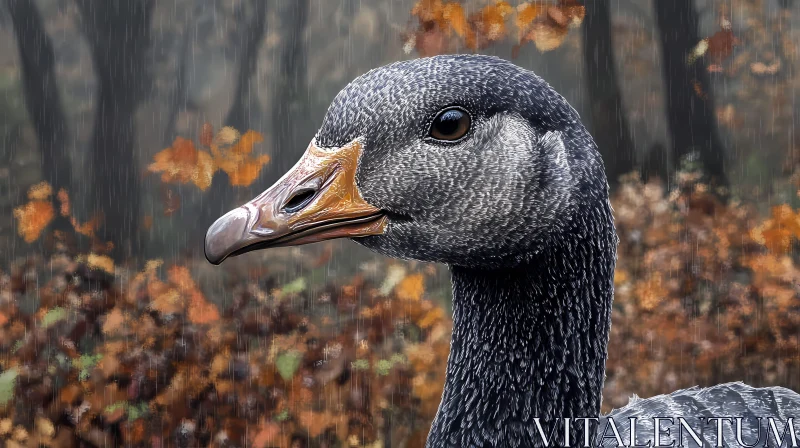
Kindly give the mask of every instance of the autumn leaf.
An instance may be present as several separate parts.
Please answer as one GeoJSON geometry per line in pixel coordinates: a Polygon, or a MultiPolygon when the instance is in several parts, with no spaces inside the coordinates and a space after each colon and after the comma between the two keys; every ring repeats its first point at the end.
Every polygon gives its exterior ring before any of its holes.
{"type": "Polygon", "coordinates": [[[33,200],[22,206],[18,207],[13,210],[13,215],[17,221],[17,229],[18,233],[26,242],[30,243],[38,239],[41,233],[49,224],[55,216],[55,211],[53,205],[50,201],[40,200],[33,200]]]}
{"type": "Polygon", "coordinates": [[[531,3],[523,3],[517,7],[517,13],[515,23],[519,30],[522,32],[533,22],[533,20],[540,16],[545,9],[545,7],[539,4],[531,3]]]}
{"type": "Polygon", "coordinates": [[[253,440],[253,446],[256,448],[266,448],[273,445],[280,433],[280,426],[276,423],[270,422],[263,425],[258,432],[253,440]]]}
{"type": "Polygon", "coordinates": [[[206,146],[216,145],[221,146],[226,146],[231,145],[237,141],[240,137],[240,134],[235,128],[228,126],[221,128],[220,130],[212,141],[211,145],[206,146]]]}
{"type": "Polygon", "coordinates": [[[441,17],[448,24],[449,28],[456,33],[459,37],[464,38],[470,32],[468,22],[461,4],[454,2],[450,2],[443,6],[441,17]]]}
{"type": "Polygon", "coordinates": [[[506,17],[514,10],[506,1],[499,1],[486,6],[476,13],[471,14],[468,21],[473,25],[474,32],[467,35],[466,43],[469,48],[474,49],[483,48],[493,42],[500,40],[506,36],[506,17]]]}
{"type": "Polygon", "coordinates": [[[189,269],[183,266],[176,265],[170,267],[167,271],[167,279],[173,284],[178,287],[178,290],[184,293],[192,291],[196,289],[196,285],[190,274],[189,269]]]}
{"type": "Polygon", "coordinates": [[[792,240],[800,237],[800,214],[796,213],[789,205],[783,204],[772,208],[772,217],[766,220],[751,231],[751,236],[754,241],[767,247],[770,251],[781,254],[789,252],[792,240]]]}
{"type": "Polygon", "coordinates": [[[103,255],[93,254],[89,254],[86,260],[87,264],[90,268],[95,269],[102,270],[108,273],[113,275],[115,271],[114,261],[110,257],[103,255]]]}
{"type": "Polygon", "coordinates": [[[60,205],[60,209],[59,209],[61,216],[66,217],[71,216],[71,205],[70,201],[69,196],[66,190],[62,188],[59,191],[57,195],[60,205]]]}
{"type": "Polygon", "coordinates": [[[46,182],[41,182],[29,188],[28,195],[28,199],[35,201],[42,201],[49,200],[52,195],[52,187],[46,182]]]}
{"type": "Polygon", "coordinates": [[[441,0],[419,0],[412,8],[411,15],[418,17],[421,22],[440,22],[442,18],[444,6],[441,0]]]}
{"type": "Polygon", "coordinates": [[[103,334],[109,335],[117,332],[125,321],[125,317],[122,311],[119,307],[115,307],[112,311],[108,313],[102,327],[103,334]]]}
{"type": "Polygon", "coordinates": [[[563,42],[568,33],[567,28],[553,25],[553,24],[546,22],[534,24],[531,29],[524,38],[525,41],[533,41],[538,50],[544,52],[553,50],[559,47],[563,42]]]}
{"type": "Polygon", "coordinates": [[[422,274],[413,274],[405,277],[395,288],[395,293],[400,300],[415,301],[419,301],[424,291],[424,278],[422,274]]]}
{"type": "Polygon", "coordinates": [[[717,32],[709,38],[707,40],[707,53],[710,59],[715,63],[719,63],[728,58],[733,52],[733,48],[739,43],[738,40],[730,29],[724,29],[717,32]]]}
{"type": "Polygon", "coordinates": [[[339,414],[338,415],[329,411],[323,412],[314,412],[310,410],[306,411],[301,411],[298,416],[300,423],[308,430],[310,437],[316,437],[323,433],[324,430],[337,424],[345,424],[346,422],[343,415],[339,414]]]}
{"type": "Polygon", "coordinates": [[[213,126],[209,123],[204,123],[201,129],[200,137],[200,141],[201,145],[208,147],[212,144],[214,137],[213,130],[213,126]]]}
{"type": "Polygon", "coordinates": [[[188,313],[189,322],[199,325],[208,324],[219,320],[220,316],[219,312],[215,306],[207,301],[201,292],[197,290],[193,290],[190,294],[188,305],[189,306],[188,313]]]}
{"type": "MultiPolygon", "coordinates": [[[[254,145],[263,141],[263,135],[257,132],[250,130],[243,134],[235,144],[228,148],[219,148],[212,145],[212,152],[214,156],[214,163],[229,176],[230,184],[236,186],[247,186],[257,179],[263,166],[270,161],[269,155],[253,156],[252,154],[254,145]]],[[[234,136],[233,131],[225,131],[226,137],[219,137],[223,132],[221,131],[218,137],[230,141],[234,136]]],[[[228,129],[233,128],[223,128],[223,130],[228,129]]]]}
{"type": "Polygon", "coordinates": [[[148,171],[155,173],[162,173],[162,181],[166,183],[193,183],[204,192],[211,184],[215,168],[213,157],[207,151],[197,150],[192,141],[181,137],[177,137],[170,148],[166,148],[154,156],[154,162],[149,165],[148,171]]]}

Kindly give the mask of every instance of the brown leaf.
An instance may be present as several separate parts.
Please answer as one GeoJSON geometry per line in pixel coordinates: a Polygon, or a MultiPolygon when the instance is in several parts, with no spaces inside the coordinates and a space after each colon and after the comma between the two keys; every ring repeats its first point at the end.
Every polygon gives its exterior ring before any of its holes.
{"type": "Polygon", "coordinates": [[[209,123],[205,122],[201,128],[200,141],[201,145],[208,147],[211,146],[214,138],[213,130],[213,126],[209,123]]]}
{"type": "Polygon", "coordinates": [[[717,32],[709,38],[707,40],[707,48],[706,52],[713,62],[718,63],[728,58],[732,54],[734,46],[738,44],[738,40],[734,35],[732,31],[728,29],[724,29],[717,32]]]}

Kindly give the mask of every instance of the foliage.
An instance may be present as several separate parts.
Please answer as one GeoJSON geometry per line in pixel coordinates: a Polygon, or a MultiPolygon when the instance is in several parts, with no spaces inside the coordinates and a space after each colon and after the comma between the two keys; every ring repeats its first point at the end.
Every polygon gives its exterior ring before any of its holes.
{"type": "Polygon", "coordinates": [[[497,1],[468,14],[460,1],[420,0],[413,7],[411,14],[418,19],[418,29],[406,33],[404,47],[407,54],[416,49],[422,57],[451,52],[454,45],[462,44],[472,51],[483,49],[496,42],[503,40],[509,32],[509,24],[513,22],[517,32],[518,44],[515,51],[526,42],[533,42],[540,51],[548,51],[559,47],[567,34],[568,28],[580,25],[585,15],[585,7],[575,0],[560,0],[554,3],[526,2],[514,7],[505,1],[497,1]]]}
{"type": "MultiPolygon", "coordinates": [[[[38,239],[43,231],[47,228],[56,216],[52,193],[52,187],[46,182],[42,182],[30,187],[28,194],[29,202],[14,209],[13,214],[17,222],[18,233],[26,242],[30,243],[38,239]]],[[[60,216],[67,219],[75,232],[92,238],[101,218],[97,217],[81,224],[72,214],[69,196],[65,189],[60,189],[57,195],[60,216]]]]}
{"type": "Polygon", "coordinates": [[[449,320],[425,293],[424,280],[435,272],[426,265],[365,266],[362,274],[345,282],[311,283],[304,276],[280,285],[272,275],[252,276],[230,286],[231,301],[221,308],[205,298],[186,265],[165,266],[162,260],[149,261],[139,273],[118,266],[114,274],[93,268],[60,248],[50,259],[32,258],[13,267],[0,281],[0,298],[6,319],[0,329],[1,353],[0,392],[7,390],[11,402],[0,411],[0,422],[12,428],[2,436],[8,441],[55,444],[57,440],[81,440],[102,446],[101,440],[116,440],[115,444],[162,446],[185,442],[185,446],[226,446],[283,446],[315,440],[363,446],[389,435],[397,441],[424,439],[442,391],[444,366],[449,348],[449,320]],[[41,303],[32,316],[20,310],[14,303],[31,294],[38,294],[41,303]],[[387,294],[380,293],[380,270],[400,278],[387,294]],[[390,419],[394,422],[390,432],[384,431],[390,419]]]}
{"type": "Polygon", "coordinates": [[[252,154],[254,145],[263,141],[263,135],[251,130],[242,135],[232,127],[223,127],[214,137],[212,125],[205,123],[202,128],[199,143],[210,151],[197,150],[193,141],[178,136],[170,148],[166,148],[154,156],[154,162],[149,165],[148,170],[154,173],[162,173],[161,181],[165,183],[194,183],[202,192],[210,187],[215,172],[220,169],[227,174],[231,185],[238,186],[248,186],[257,179],[263,166],[271,160],[268,155],[255,156],[252,154]]]}
{"type": "Polygon", "coordinates": [[[667,193],[659,183],[642,184],[635,176],[626,180],[614,201],[615,218],[621,239],[615,281],[615,299],[604,406],[621,407],[633,393],[647,396],[697,384],[708,385],[726,381],[743,380],[753,384],[777,384],[798,389],[797,374],[800,370],[800,304],[799,295],[800,265],[796,252],[800,229],[800,213],[786,204],[773,207],[770,218],[762,219],[754,207],[735,201],[723,206],[711,191],[698,182],[699,173],[682,172],[676,189],[667,193]]]}

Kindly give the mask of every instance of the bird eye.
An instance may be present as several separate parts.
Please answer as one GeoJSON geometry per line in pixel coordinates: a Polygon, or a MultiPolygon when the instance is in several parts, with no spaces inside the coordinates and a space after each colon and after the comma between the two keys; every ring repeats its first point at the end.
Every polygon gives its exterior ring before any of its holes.
{"type": "Polygon", "coordinates": [[[471,122],[470,117],[465,111],[459,108],[448,108],[439,113],[433,121],[430,132],[430,136],[437,140],[448,141],[454,141],[463,137],[469,130],[471,122]]]}

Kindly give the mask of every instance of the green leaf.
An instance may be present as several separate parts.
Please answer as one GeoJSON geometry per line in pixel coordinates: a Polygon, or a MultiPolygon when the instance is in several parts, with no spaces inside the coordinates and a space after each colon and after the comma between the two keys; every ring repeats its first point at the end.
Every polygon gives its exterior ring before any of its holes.
{"type": "Polygon", "coordinates": [[[146,417],[149,413],[149,406],[147,402],[142,402],[137,405],[129,405],[127,409],[128,417],[128,421],[134,421],[140,418],[146,417]]]}
{"type": "Polygon", "coordinates": [[[388,360],[379,360],[375,366],[376,374],[383,376],[387,376],[390,372],[393,365],[392,361],[388,360]]]}
{"type": "Polygon", "coordinates": [[[276,358],[276,365],[278,372],[282,378],[286,381],[290,380],[292,378],[299,367],[302,359],[302,354],[296,351],[289,351],[283,353],[276,358]]]}
{"type": "Polygon", "coordinates": [[[91,371],[96,365],[104,356],[101,354],[96,354],[94,355],[83,355],[77,360],[76,364],[76,368],[80,369],[79,376],[79,381],[84,381],[88,379],[91,373],[91,371]]]}
{"type": "Polygon", "coordinates": [[[365,359],[357,359],[357,360],[351,363],[351,367],[355,370],[365,370],[369,369],[369,361],[365,359]]]}
{"type": "Polygon", "coordinates": [[[125,401],[119,401],[107,406],[104,410],[105,413],[110,414],[121,408],[127,408],[129,404],[125,401]]]}
{"type": "Polygon", "coordinates": [[[407,362],[407,360],[404,354],[398,353],[396,353],[392,355],[391,360],[392,365],[397,364],[403,364],[407,362]]]}
{"type": "Polygon", "coordinates": [[[288,410],[285,409],[275,416],[275,420],[279,421],[280,422],[288,420],[289,416],[288,410]]]}
{"type": "Polygon", "coordinates": [[[300,277],[286,285],[282,288],[282,292],[286,294],[297,293],[303,292],[306,288],[306,281],[304,277],[300,277]]]}
{"type": "Polygon", "coordinates": [[[67,313],[66,308],[56,307],[51,309],[46,313],[42,319],[41,324],[42,327],[47,328],[57,322],[66,318],[67,317],[67,313]]]}
{"type": "Polygon", "coordinates": [[[0,373],[0,406],[4,406],[13,398],[15,385],[18,374],[17,369],[13,368],[0,373]]]}

